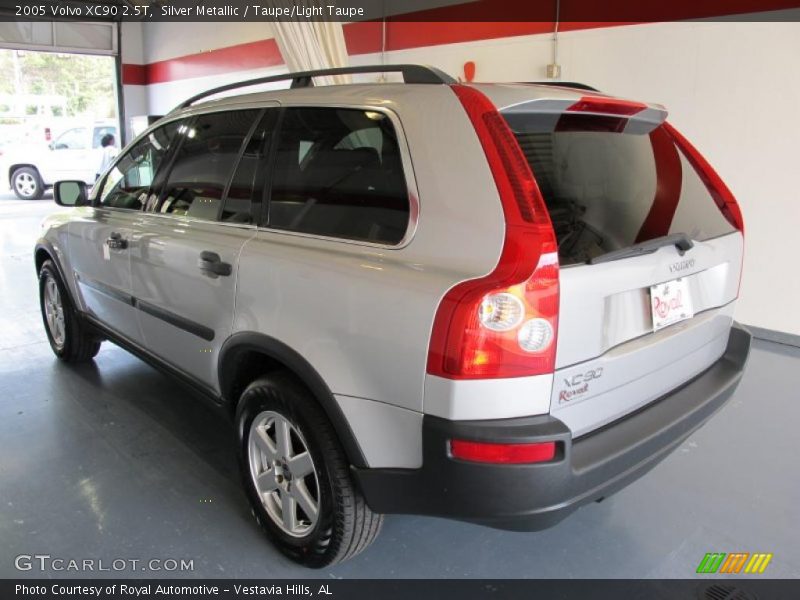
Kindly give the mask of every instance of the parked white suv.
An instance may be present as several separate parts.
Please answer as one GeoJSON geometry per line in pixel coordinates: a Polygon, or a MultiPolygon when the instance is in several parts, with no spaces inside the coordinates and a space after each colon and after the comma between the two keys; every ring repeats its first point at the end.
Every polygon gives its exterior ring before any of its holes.
{"type": "Polygon", "coordinates": [[[59,182],[55,202],[73,208],[49,218],[35,252],[45,325],[54,353],[66,361],[90,360],[106,338],[183,380],[234,419],[245,488],[258,521],[281,550],[304,565],[319,567],[352,557],[376,538],[384,513],[426,514],[517,530],[535,530],[554,524],[581,505],[604,497],[648,471],[723,405],[740,381],[751,336],[732,321],[744,250],[742,217],[733,196],[698,152],[666,122],[663,107],[618,99],[577,85],[460,84],[432,68],[405,65],[340,69],[320,74],[400,71],[406,82],[313,87],[310,72],[243,82],[241,86],[289,78],[293,89],[196,102],[231,85],[192,98],[133,141],[87,197],[82,182],[59,182]]]}
{"type": "Polygon", "coordinates": [[[93,184],[102,164],[103,149],[101,143],[107,134],[113,135],[117,148],[119,144],[118,126],[114,120],[104,120],[67,129],[52,141],[48,146],[22,145],[7,149],[5,153],[3,169],[8,178],[9,185],[18,198],[25,200],[41,198],[46,190],[59,180],[79,180],[88,185],[93,184]]]}

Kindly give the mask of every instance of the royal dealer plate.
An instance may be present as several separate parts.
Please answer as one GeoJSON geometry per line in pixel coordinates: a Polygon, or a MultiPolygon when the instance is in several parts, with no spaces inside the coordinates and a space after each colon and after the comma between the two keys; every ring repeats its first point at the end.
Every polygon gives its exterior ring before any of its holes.
{"type": "Polygon", "coordinates": [[[674,280],[651,286],[650,290],[651,308],[654,332],[680,321],[692,318],[694,313],[688,282],[684,277],[674,280]]]}

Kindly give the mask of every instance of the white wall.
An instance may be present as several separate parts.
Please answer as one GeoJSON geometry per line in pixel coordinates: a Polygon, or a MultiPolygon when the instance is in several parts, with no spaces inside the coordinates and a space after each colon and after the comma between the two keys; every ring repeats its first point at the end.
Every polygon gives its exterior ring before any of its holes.
{"type": "MultiPolygon", "coordinates": [[[[140,65],[145,63],[143,47],[143,30],[142,23],[123,21],[121,25],[121,44],[120,53],[123,64],[131,64],[140,65]]],[[[126,123],[122,124],[126,132],[126,141],[132,139],[130,128],[130,117],[147,114],[148,107],[146,86],[138,85],[122,85],[122,92],[126,123]]]]}
{"type": "MultiPolygon", "coordinates": [[[[670,120],[690,138],[727,182],[741,204],[746,224],[745,272],[736,318],[748,324],[800,335],[800,279],[797,275],[795,239],[800,237],[800,195],[796,179],[800,140],[800,23],[754,23],[696,22],[639,25],[561,33],[559,56],[563,80],[581,81],[610,93],[665,104],[670,111],[670,120]]],[[[469,59],[477,63],[476,81],[530,81],[544,78],[545,65],[552,61],[550,35],[537,35],[389,52],[387,62],[415,62],[435,65],[455,75],[469,59]]],[[[203,45],[218,47],[255,40],[267,24],[216,24],[220,27],[185,36],[170,34],[170,28],[179,24],[155,23],[145,25],[145,57],[150,61],[200,51],[203,45]]],[[[189,93],[223,82],[282,70],[279,68],[148,86],[152,112],[167,110],[189,93]]],[[[379,63],[379,55],[351,56],[352,64],[379,63]]]]}

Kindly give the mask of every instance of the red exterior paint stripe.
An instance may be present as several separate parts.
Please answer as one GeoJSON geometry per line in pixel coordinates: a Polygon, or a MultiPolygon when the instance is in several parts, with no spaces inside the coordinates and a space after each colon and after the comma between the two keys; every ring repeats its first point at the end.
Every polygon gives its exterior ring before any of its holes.
{"type": "Polygon", "coordinates": [[[682,166],[678,151],[670,135],[664,127],[658,127],[649,134],[654,156],[656,172],[656,190],[653,203],[635,239],[636,243],[663,236],[668,234],[679,203],[682,184],[682,166]]]}
{"type": "Polygon", "coordinates": [[[147,85],[147,66],[139,64],[122,64],[122,85],[147,85]]]}

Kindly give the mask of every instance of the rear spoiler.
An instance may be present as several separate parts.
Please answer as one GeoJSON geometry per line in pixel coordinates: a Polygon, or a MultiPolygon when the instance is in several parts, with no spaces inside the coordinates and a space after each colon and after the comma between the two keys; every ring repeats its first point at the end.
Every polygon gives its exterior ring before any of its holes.
{"type": "Polygon", "coordinates": [[[512,129],[519,132],[533,129],[537,131],[574,130],[581,129],[576,123],[583,123],[587,130],[594,130],[590,123],[601,124],[600,130],[639,134],[648,133],[666,121],[668,112],[663,106],[656,104],[647,104],[608,96],[594,95],[584,95],[577,101],[573,98],[540,98],[522,102],[502,108],[500,112],[507,120],[512,129]]]}

